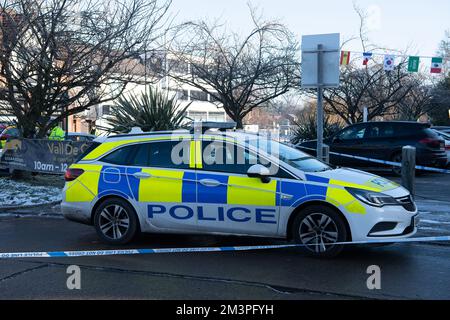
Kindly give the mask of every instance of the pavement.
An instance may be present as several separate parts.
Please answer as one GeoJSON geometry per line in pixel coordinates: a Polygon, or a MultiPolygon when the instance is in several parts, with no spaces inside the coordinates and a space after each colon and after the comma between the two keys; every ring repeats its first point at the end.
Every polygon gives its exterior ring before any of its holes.
{"type": "MultiPolygon", "coordinates": [[[[241,252],[196,253],[68,258],[48,258],[0,260],[0,299],[220,299],[242,300],[247,299],[278,300],[289,299],[450,299],[450,243],[411,243],[393,245],[385,247],[351,247],[334,260],[321,260],[308,257],[301,249],[287,249],[241,252]],[[381,267],[381,290],[369,290],[367,286],[367,268],[372,265],[381,267]],[[66,285],[68,279],[67,268],[72,265],[81,267],[81,290],[69,290],[66,285]]],[[[0,252],[49,251],[116,249],[99,241],[92,227],[72,223],[61,218],[58,207],[52,206],[0,212],[0,252]]],[[[423,221],[417,236],[450,235],[450,204],[449,199],[450,175],[422,175],[417,178],[417,198],[423,221]]],[[[148,248],[259,245],[284,243],[276,240],[232,237],[175,235],[143,235],[132,244],[121,248],[148,248]]]]}

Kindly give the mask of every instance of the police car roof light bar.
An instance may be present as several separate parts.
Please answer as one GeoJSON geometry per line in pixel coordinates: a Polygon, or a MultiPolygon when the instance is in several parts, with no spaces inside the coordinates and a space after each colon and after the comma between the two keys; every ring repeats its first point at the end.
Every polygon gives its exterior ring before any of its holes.
{"type": "Polygon", "coordinates": [[[194,122],[192,126],[191,131],[195,133],[199,133],[203,134],[207,131],[211,129],[218,129],[219,131],[232,130],[236,129],[236,125],[237,126],[236,122],[217,122],[207,121],[203,122],[201,121],[199,122],[194,122]]]}

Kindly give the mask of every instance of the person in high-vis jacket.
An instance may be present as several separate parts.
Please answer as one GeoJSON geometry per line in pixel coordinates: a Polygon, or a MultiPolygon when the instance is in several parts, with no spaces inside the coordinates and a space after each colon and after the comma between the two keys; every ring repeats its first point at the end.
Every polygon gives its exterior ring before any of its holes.
{"type": "Polygon", "coordinates": [[[56,140],[61,141],[65,140],[65,132],[61,127],[57,126],[50,131],[49,140],[56,140]]]}

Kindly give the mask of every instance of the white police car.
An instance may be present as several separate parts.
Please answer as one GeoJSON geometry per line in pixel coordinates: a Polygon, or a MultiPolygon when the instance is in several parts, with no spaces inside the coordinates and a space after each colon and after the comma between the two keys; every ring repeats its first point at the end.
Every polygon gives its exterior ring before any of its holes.
{"type": "Polygon", "coordinates": [[[67,172],[62,205],[63,215],[70,220],[94,225],[100,238],[111,244],[124,244],[130,242],[139,232],[152,233],[190,233],[239,235],[289,239],[304,245],[311,254],[319,256],[335,256],[344,246],[335,243],[349,241],[369,241],[375,239],[393,240],[412,236],[417,232],[418,212],[409,192],[401,186],[375,175],[352,169],[333,168],[302,152],[288,146],[253,135],[236,132],[207,132],[198,130],[119,135],[97,139],[77,163],[72,165],[67,172]]]}

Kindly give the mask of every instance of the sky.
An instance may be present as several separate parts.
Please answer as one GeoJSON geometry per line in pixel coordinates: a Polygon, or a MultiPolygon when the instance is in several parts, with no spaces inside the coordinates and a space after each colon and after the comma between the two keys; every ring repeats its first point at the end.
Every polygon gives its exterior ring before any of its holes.
{"type": "MultiPolygon", "coordinates": [[[[367,11],[369,15],[368,21],[369,37],[372,43],[380,47],[387,48],[398,51],[408,50],[409,54],[425,56],[434,56],[440,42],[444,37],[446,29],[450,31],[450,0],[444,0],[311,0],[251,0],[251,4],[259,9],[265,19],[276,19],[284,23],[297,35],[300,41],[302,35],[328,33],[340,33],[342,41],[358,35],[359,29],[359,18],[353,8],[354,2],[361,8],[367,11]]],[[[175,21],[180,22],[188,20],[206,19],[211,20],[218,18],[227,24],[229,28],[241,32],[248,31],[252,25],[246,0],[173,0],[171,11],[176,16],[175,21]]],[[[342,49],[346,50],[361,51],[360,41],[352,41],[342,49]]]]}

